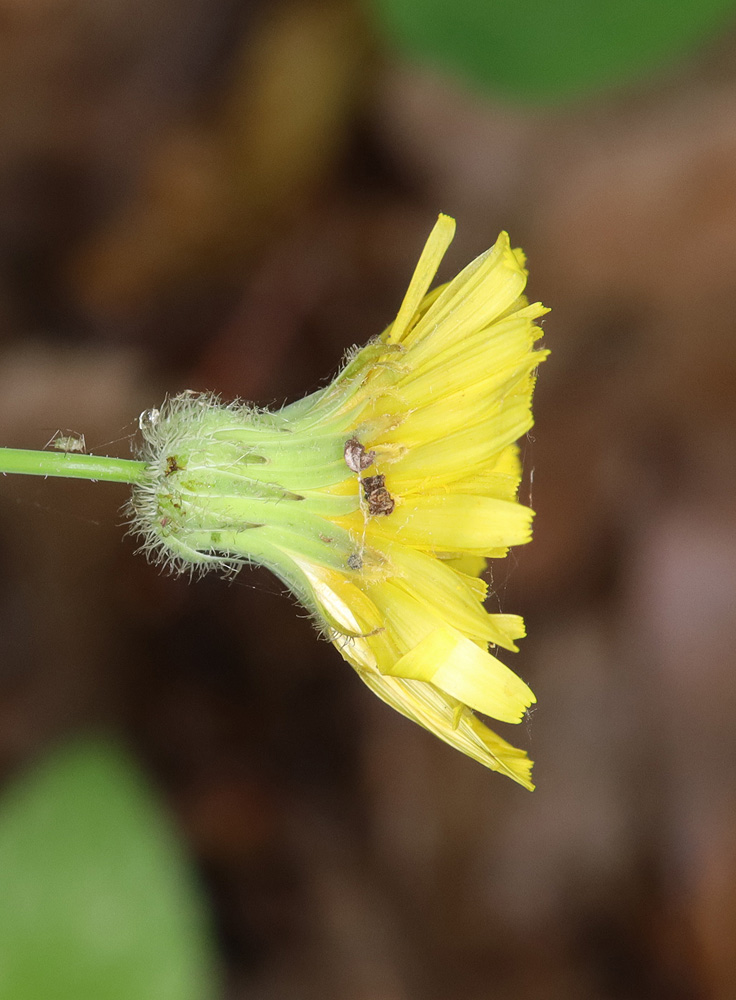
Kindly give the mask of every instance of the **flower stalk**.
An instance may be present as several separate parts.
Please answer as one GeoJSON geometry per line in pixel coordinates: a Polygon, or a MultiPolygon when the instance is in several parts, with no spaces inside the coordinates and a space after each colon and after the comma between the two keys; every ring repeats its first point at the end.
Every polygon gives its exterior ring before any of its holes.
{"type": "Polygon", "coordinates": [[[104,481],[134,484],[142,481],[146,473],[146,463],[142,461],[122,459],[60,451],[15,449],[0,447],[0,473],[87,479],[94,481],[104,481]]]}

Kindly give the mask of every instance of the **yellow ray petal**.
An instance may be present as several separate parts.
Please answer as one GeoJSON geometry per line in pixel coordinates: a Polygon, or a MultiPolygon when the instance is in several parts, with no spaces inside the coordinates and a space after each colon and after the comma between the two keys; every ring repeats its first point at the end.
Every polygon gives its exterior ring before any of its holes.
{"type": "Polygon", "coordinates": [[[487,570],[488,563],[486,557],[471,555],[464,556],[443,560],[443,564],[447,566],[464,579],[467,585],[471,587],[480,601],[485,600],[488,589],[487,584],[479,578],[487,570]]]}
{"type": "Polygon", "coordinates": [[[483,330],[455,349],[437,350],[409,370],[396,383],[396,390],[411,408],[426,405],[439,395],[445,396],[469,388],[479,382],[484,385],[489,395],[510,384],[514,384],[525,374],[535,369],[547,357],[544,351],[531,351],[535,340],[532,324],[511,319],[501,321],[494,331],[483,330]]]}
{"type": "Polygon", "coordinates": [[[522,472],[518,446],[511,445],[496,456],[487,468],[481,470],[475,469],[470,470],[468,475],[454,481],[453,489],[460,493],[477,494],[512,501],[517,498],[522,472]]]}
{"type": "Polygon", "coordinates": [[[415,345],[429,335],[445,344],[461,341],[469,332],[486,327],[511,307],[521,295],[526,284],[527,276],[509,245],[508,235],[504,232],[499,235],[495,245],[468,265],[446,288],[407,336],[406,342],[415,345]]]}
{"type": "Polygon", "coordinates": [[[406,494],[418,484],[436,489],[462,478],[473,472],[482,472],[491,462],[496,455],[528,431],[533,423],[528,398],[511,399],[503,412],[491,416],[481,423],[409,450],[390,468],[388,488],[397,493],[406,494]]]}
{"type": "Polygon", "coordinates": [[[427,240],[394,323],[384,335],[385,342],[391,344],[401,343],[409,329],[435,276],[440,263],[454,237],[455,229],[455,220],[441,213],[427,240]]]}
{"type": "Polygon", "coordinates": [[[533,511],[519,504],[487,497],[449,493],[437,495],[415,496],[398,505],[390,516],[374,522],[376,534],[386,534],[406,544],[414,545],[420,549],[437,552],[458,553],[465,551],[481,555],[511,546],[524,544],[530,540],[533,511]]]}
{"type": "Polygon", "coordinates": [[[498,637],[490,640],[494,644],[513,651],[519,650],[514,640],[525,637],[526,631],[524,620],[521,616],[510,614],[489,614],[498,637]]]}
{"type": "Polygon", "coordinates": [[[377,608],[363,590],[341,573],[297,557],[292,554],[292,558],[299,566],[311,585],[316,602],[331,627],[347,637],[354,637],[364,635],[382,627],[382,620],[377,608]]]}
{"type": "MultiPolygon", "coordinates": [[[[526,357],[523,362],[506,371],[506,378],[502,384],[494,385],[491,379],[478,379],[455,390],[428,396],[421,405],[412,407],[401,422],[397,421],[383,430],[378,430],[379,413],[389,405],[386,399],[376,400],[371,415],[377,429],[375,440],[371,441],[372,448],[386,443],[399,444],[408,448],[424,444],[431,440],[441,439],[460,430],[465,430],[499,414],[513,401],[523,398],[530,407],[533,379],[529,376],[539,363],[537,359],[526,357]]],[[[407,393],[402,389],[402,397],[406,398],[407,393]]]]}
{"type": "MultiPolygon", "coordinates": [[[[392,565],[398,574],[392,580],[392,593],[394,586],[399,587],[419,604],[424,606],[424,618],[431,614],[436,626],[445,622],[474,640],[483,642],[484,646],[488,643],[507,645],[507,636],[497,626],[482,604],[486,591],[485,583],[453,569],[445,563],[423,552],[394,543],[384,543],[392,565]]],[[[412,613],[404,608],[404,615],[412,613]]]]}
{"type": "Polygon", "coordinates": [[[532,763],[525,752],[508,743],[491,730],[467,708],[457,701],[430,685],[420,682],[375,674],[360,672],[361,679],[377,696],[406,717],[422,726],[442,740],[492,770],[503,773],[529,790],[534,788],[531,778],[532,763]]]}
{"type": "Polygon", "coordinates": [[[431,683],[471,708],[504,722],[519,723],[527,708],[535,702],[535,697],[526,684],[506,666],[469,639],[451,629],[441,628],[432,632],[387,670],[387,674],[431,683]]]}

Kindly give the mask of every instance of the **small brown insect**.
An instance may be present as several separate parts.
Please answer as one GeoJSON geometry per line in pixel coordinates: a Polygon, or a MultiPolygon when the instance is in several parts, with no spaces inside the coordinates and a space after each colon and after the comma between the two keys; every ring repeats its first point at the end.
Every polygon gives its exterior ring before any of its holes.
{"type": "Polygon", "coordinates": [[[372,450],[367,452],[364,446],[355,438],[351,438],[345,443],[344,454],[346,465],[354,472],[359,473],[370,467],[375,458],[375,452],[372,450]]]}
{"type": "Polygon", "coordinates": [[[176,472],[181,470],[181,467],[178,463],[176,456],[171,455],[166,458],[166,465],[165,476],[169,476],[176,472]]]}
{"type": "Polygon", "coordinates": [[[362,478],[361,482],[370,515],[389,515],[395,509],[395,501],[385,486],[385,476],[380,474],[362,478]]]}

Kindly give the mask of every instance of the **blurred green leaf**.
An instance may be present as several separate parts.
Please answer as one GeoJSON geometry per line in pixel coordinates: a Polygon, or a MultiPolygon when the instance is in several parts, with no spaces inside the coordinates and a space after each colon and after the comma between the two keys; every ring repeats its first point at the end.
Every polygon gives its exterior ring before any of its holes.
{"type": "Polygon", "coordinates": [[[457,71],[475,83],[518,98],[548,100],[577,95],[648,74],[723,28],[733,27],[736,20],[735,0],[523,0],[511,2],[484,0],[375,0],[381,19],[397,42],[413,56],[457,71]]]}
{"type": "Polygon", "coordinates": [[[201,1000],[212,995],[212,955],[203,917],[203,907],[179,844],[156,799],[127,753],[106,741],[88,739],[63,748],[7,788],[0,803],[0,997],[10,1000],[201,1000]]]}

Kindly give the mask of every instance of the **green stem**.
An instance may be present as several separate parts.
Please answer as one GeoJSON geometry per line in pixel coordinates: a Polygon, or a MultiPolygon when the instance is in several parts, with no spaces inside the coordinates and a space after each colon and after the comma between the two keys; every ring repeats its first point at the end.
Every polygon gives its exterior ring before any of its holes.
{"type": "Polygon", "coordinates": [[[67,452],[0,448],[0,473],[49,476],[118,482],[133,484],[141,481],[144,477],[147,463],[139,461],[67,452]]]}

